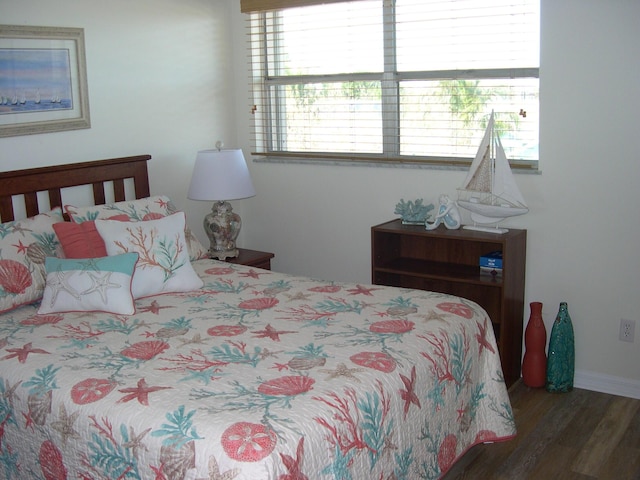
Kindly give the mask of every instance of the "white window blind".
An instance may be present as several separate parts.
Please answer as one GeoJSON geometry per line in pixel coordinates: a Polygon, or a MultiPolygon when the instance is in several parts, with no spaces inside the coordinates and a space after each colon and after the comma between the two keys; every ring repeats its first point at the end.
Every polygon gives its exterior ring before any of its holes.
{"type": "Polygon", "coordinates": [[[280,9],[247,14],[252,72],[253,149],[255,155],[283,159],[468,165],[475,154],[491,111],[496,112],[496,124],[513,168],[537,169],[538,152],[539,0],[360,0],[320,5],[280,9]]]}

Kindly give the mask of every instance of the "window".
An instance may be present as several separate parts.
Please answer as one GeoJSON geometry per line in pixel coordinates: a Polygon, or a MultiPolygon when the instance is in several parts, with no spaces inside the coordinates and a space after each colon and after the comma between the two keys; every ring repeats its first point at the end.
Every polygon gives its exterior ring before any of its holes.
{"type": "Polygon", "coordinates": [[[316,160],[465,166],[474,157],[492,109],[496,115],[496,124],[513,168],[536,169],[538,157],[539,85],[539,0],[359,0],[255,12],[247,16],[249,24],[254,126],[253,145],[255,155],[288,160],[316,160]]]}

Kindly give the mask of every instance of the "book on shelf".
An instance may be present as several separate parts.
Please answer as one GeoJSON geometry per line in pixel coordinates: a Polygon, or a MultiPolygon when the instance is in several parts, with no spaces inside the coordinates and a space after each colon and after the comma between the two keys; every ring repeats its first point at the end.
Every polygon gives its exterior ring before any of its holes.
{"type": "Polygon", "coordinates": [[[479,260],[479,265],[481,268],[498,269],[503,269],[502,256],[502,251],[492,251],[481,256],[479,260]]]}
{"type": "Polygon", "coordinates": [[[494,277],[502,277],[502,269],[503,265],[502,260],[502,251],[493,251],[485,254],[481,256],[479,260],[480,274],[494,277]]]}

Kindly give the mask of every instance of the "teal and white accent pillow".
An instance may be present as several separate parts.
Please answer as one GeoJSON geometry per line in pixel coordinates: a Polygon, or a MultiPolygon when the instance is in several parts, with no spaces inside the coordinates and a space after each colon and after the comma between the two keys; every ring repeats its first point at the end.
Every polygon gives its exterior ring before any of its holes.
{"type": "Polygon", "coordinates": [[[65,259],[50,257],[45,259],[46,277],[46,284],[38,314],[81,311],[86,312],[97,311],[125,315],[131,315],[135,313],[135,307],[131,289],[132,279],[138,257],[138,253],[128,253],[114,256],[88,259],[65,259]]]}
{"type": "Polygon", "coordinates": [[[203,286],[203,282],[192,267],[184,235],[185,219],[185,212],[179,212],[159,219],[136,222],[123,222],[115,220],[95,220],[95,226],[104,241],[108,256],[132,252],[138,253],[139,258],[132,281],[132,294],[135,299],[161,293],[178,292],[187,292],[199,289],[203,286]]]}

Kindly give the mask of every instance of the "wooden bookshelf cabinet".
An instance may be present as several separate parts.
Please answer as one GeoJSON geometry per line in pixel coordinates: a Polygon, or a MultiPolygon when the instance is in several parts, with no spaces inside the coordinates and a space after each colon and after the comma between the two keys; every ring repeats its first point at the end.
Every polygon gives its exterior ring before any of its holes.
{"type": "Polygon", "coordinates": [[[462,229],[449,230],[440,225],[436,230],[428,231],[422,226],[403,225],[398,219],[372,227],[372,282],[376,284],[435,291],[467,298],[481,305],[490,316],[498,344],[505,380],[508,387],[520,377],[522,348],[526,251],[526,230],[511,229],[505,234],[486,233],[462,229]],[[503,252],[503,277],[495,277],[480,273],[479,257],[496,249],[503,252]]]}

